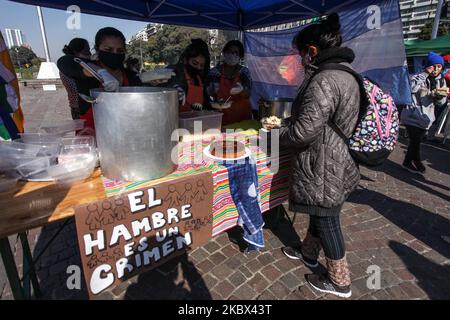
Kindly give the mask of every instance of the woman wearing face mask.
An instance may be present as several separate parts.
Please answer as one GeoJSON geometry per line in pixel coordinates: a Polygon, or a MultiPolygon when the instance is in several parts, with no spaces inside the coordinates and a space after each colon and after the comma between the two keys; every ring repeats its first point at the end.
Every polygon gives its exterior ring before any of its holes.
{"type": "Polygon", "coordinates": [[[180,108],[179,109],[180,112],[186,112],[194,110],[201,110],[210,108],[209,100],[207,94],[205,84],[205,80],[210,67],[210,56],[207,44],[202,39],[192,39],[190,45],[188,45],[180,57],[178,64],[173,66],[169,66],[166,68],[174,70],[175,76],[170,79],[167,84],[161,84],[161,86],[168,87],[173,87],[177,89],[179,93],[180,108]]]}
{"type": "Polygon", "coordinates": [[[214,97],[216,101],[223,101],[229,98],[232,103],[230,108],[222,110],[223,112],[222,125],[227,125],[229,124],[252,119],[252,110],[249,98],[251,94],[252,80],[248,69],[240,65],[240,61],[244,56],[244,48],[241,42],[237,40],[232,40],[227,43],[222,50],[223,58],[223,62],[211,70],[209,74],[209,81],[208,92],[210,96],[214,97]]]}
{"type": "Polygon", "coordinates": [[[348,196],[357,186],[360,178],[359,169],[350,154],[345,140],[332,128],[331,121],[349,138],[353,133],[356,126],[361,102],[361,94],[359,85],[355,77],[350,72],[339,70],[317,70],[329,64],[339,64],[350,69],[355,56],[352,50],[341,46],[342,40],[338,14],[331,14],[327,19],[318,24],[310,25],[299,32],[293,41],[302,59],[302,63],[305,67],[305,79],[299,89],[292,106],[292,115],[287,124],[280,129],[280,145],[292,151],[292,172],[289,187],[289,206],[292,211],[309,215],[309,226],[306,236],[301,244],[282,248],[283,253],[290,259],[301,260],[309,268],[317,268],[320,250],[324,250],[328,272],[326,275],[310,274],[306,276],[307,282],[316,290],[344,297],[351,297],[351,286],[350,272],[347,264],[345,244],[340,222],[341,209],[348,196]]]}
{"type": "MultiPolygon", "coordinates": [[[[68,95],[69,105],[71,111],[72,119],[80,119],[80,114],[79,99],[77,85],[75,80],[67,76],[60,71],[60,77],[63,84],[66,90],[68,95]]],[[[68,45],[65,45],[62,51],[66,55],[70,56],[79,58],[87,62],[90,61],[91,54],[90,53],[90,47],[88,41],[85,39],[79,38],[75,38],[70,41],[68,45]]]]}
{"type": "Polygon", "coordinates": [[[422,141],[425,135],[427,130],[430,130],[429,136],[433,138],[437,128],[432,126],[436,119],[436,113],[440,109],[446,106],[447,102],[448,89],[443,75],[444,59],[439,55],[431,51],[428,55],[426,64],[424,69],[421,73],[414,75],[411,79],[411,88],[413,104],[402,111],[401,117],[401,121],[405,126],[407,130],[409,139],[409,146],[403,164],[404,168],[413,173],[423,173],[427,170],[421,161],[420,149],[422,141]]]}
{"type": "MultiPolygon", "coordinates": [[[[64,74],[74,79],[77,85],[78,92],[89,96],[91,89],[103,87],[106,91],[117,91],[120,86],[140,86],[141,82],[135,73],[124,69],[124,63],[126,50],[125,45],[125,36],[118,30],[111,27],[107,27],[99,30],[95,37],[96,60],[92,61],[87,60],[89,66],[97,72],[103,80],[102,83],[98,80],[88,71],[82,68],[79,64],[74,61],[74,56],[67,55],[59,59],[57,64],[60,71],[64,74]]],[[[94,129],[94,125],[92,109],[91,105],[85,101],[80,99],[80,118],[86,120],[85,127],[94,129]]]]}

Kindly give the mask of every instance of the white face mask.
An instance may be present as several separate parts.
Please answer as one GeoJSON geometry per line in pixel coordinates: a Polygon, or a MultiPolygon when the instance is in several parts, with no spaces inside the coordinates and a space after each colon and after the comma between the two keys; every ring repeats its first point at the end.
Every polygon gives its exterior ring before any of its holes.
{"type": "Polygon", "coordinates": [[[240,63],[240,57],[238,55],[227,53],[226,52],[223,56],[224,63],[228,65],[234,66],[240,63]]]}

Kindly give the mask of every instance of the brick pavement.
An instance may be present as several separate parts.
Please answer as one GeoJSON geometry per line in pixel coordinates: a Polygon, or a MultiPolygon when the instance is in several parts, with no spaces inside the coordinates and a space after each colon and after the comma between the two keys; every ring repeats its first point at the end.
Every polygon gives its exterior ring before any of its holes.
{"type": "MultiPolygon", "coordinates": [[[[448,164],[450,145],[426,144],[423,151],[428,170],[424,177],[407,172],[400,167],[405,147],[403,140],[387,163],[375,170],[362,169],[363,178],[358,189],[344,206],[342,217],[342,223],[352,278],[353,299],[450,299],[450,246],[441,239],[441,234],[450,234],[450,168],[448,164]],[[367,285],[369,266],[379,266],[381,273],[381,289],[369,289],[367,285]]],[[[298,214],[292,227],[287,217],[292,219],[293,213],[289,212],[277,224],[274,213],[266,214],[267,227],[264,231],[266,246],[263,252],[245,255],[236,230],[216,236],[209,243],[189,254],[173,260],[159,268],[132,278],[118,287],[101,295],[102,299],[284,299],[298,300],[339,299],[333,296],[318,294],[305,283],[304,274],[312,272],[299,262],[287,259],[281,252],[281,247],[298,240],[298,235],[305,236],[309,217],[298,214]]],[[[68,276],[65,272],[69,265],[80,263],[73,218],[56,240],[43,255],[38,265],[38,274],[45,299],[86,299],[87,295],[82,282],[82,290],[68,290],[65,284],[68,276]]],[[[25,115],[37,117],[27,123],[31,130],[36,130],[42,122],[55,117],[65,118],[69,115],[63,92],[43,94],[23,89],[25,115]],[[47,105],[50,101],[58,101],[57,105],[47,105]]],[[[28,235],[34,255],[39,252],[61,223],[56,223],[40,229],[31,230],[28,235]]],[[[0,270],[0,295],[2,299],[12,299],[11,292],[0,270]]],[[[21,258],[20,246],[15,244],[17,263],[21,258]]],[[[323,253],[320,260],[321,266],[316,272],[324,272],[323,253]]]]}

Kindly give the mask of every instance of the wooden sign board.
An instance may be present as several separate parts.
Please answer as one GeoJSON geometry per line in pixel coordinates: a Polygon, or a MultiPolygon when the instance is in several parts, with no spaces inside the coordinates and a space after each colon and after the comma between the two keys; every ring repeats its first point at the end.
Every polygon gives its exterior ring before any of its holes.
{"type": "Polygon", "coordinates": [[[77,207],[75,215],[78,239],[84,274],[89,294],[92,297],[125,281],[131,277],[159,266],[171,259],[205,244],[212,237],[212,217],[213,183],[211,172],[206,172],[173,181],[162,183],[149,188],[140,189],[127,194],[77,207]]]}

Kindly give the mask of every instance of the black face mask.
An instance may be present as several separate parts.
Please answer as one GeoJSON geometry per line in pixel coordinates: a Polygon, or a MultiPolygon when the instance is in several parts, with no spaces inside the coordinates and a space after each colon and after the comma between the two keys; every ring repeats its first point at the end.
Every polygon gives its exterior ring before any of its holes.
{"type": "Polygon", "coordinates": [[[189,64],[186,64],[186,69],[190,77],[194,78],[194,79],[198,76],[200,76],[201,77],[203,73],[203,70],[200,70],[196,68],[189,64]]]}
{"type": "Polygon", "coordinates": [[[99,51],[98,54],[99,61],[106,66],[112,69],[122,69],[125,58],[125,54],[119,54],[103,51],[99,51]]]}

